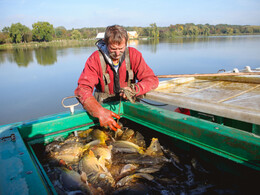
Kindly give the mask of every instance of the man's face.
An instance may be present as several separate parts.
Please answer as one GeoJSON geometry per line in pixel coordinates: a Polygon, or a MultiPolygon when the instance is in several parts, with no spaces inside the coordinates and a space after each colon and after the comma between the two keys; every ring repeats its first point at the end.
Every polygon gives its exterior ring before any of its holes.
{"type": "Polygon", "coordinates": [[[113,60],[119,60],[123,54],[125,50],[126,46],[125,40],[124,40],[119,44],[114,43],[108,44],[108,49],[110,56],[113,60]]]}

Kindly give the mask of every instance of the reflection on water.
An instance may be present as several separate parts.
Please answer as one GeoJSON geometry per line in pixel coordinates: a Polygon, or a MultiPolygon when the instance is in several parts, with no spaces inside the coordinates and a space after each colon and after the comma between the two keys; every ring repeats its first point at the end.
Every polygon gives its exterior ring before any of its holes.
{"type": "Polygon", "coordinates": [[[55,63],[56,61],[57,63],[57,49],[53,47],[50,47],[46,48],[40,48],[36,50],[35,49],[35,54],[37,61],[38,64],[43,65],[50,65],[55,63]]]}
{"type": "Polygon", "coordinates": [[[33,59],[32,52],[28,50],[24,51],[18,50],[14,50],[13,55],[14,56],[10,56],[9,60],[13,60],[18,66],[23,66],[27,67],[29,63],[33,61],[33,59]]]}
{"type": "Polygon", "coordinates": [[[26,67],[32,62],[34,62],[34,55],[38,64],[41,65],[51,65],[57,62],[57,48],[49,47],[46,48],[40,48],[35,50],[27,49],[16,49],[11,51],[1,52],[0,53],[0,64],[2,64],[6,62],[7,61],[11,63],[15,63],[20,67],[26,67]]]}
{"type": "MultiPolygon", "coordinates": [[[[57,62],[57,53],[58,51],[60,56],[64,56],[68,55],[68,50],[65,49],[63,50],[59,48],[53,47],[48,47],[44,48],[40,48],[32,50],[33,49],[17,49],[10,51],[0,51],[0,64],[2,64],[6,62],[7,61],[12,63],[16,63],[19,66],[27,67],[31,62],[34,62],[34,55],[36,61],[38,65],[51,65],[57,62]]],[[[159,43],[168,43],[181,44],[199,42],[204,42],[209,41],[209,37],[204,37],[202,38],[183,38],[169,39],[161,40],[157,39],[139,40],[129,40],[128,45],[129,46],[138,48],[137,47],[140,45],[147,45],[149,49],[152,53],[156,53],[157,51],[157,47],[159,43]]],[[[74,50],[72,51],[76,54],[81,52],[79,48],[78,50],[74,50]]],[[[224,38],[221,39],[225,40],[224,38]]]]}
{"type": "MultiPolygon", "coordinates": [[[[35,49],[20,49],[8,51],[0,51],[0,89],[1,93],[0,100],[0,125],[37,118],[44,115],[53,114],[66,111],[61,105],[61,101],[64,97],[73,95],[80,75],[87,59],[97,48],[94,44],[88,46],[69,48],[60,48],[50,47],[35,49]]],[[[146,62],[153,70],[156,75],[175,74],[210,73],[216,73],[219,69],[231,70],[234,68],[242,69],[246,66],[253,68],[260,67],[260,57],[259,53],[260,47],[260,36],[244,36],[180,38],[160,40],[130,40],[127,45],[137,48],[142,54],[146,62]]]]}
{"type": "MultiPolygon", "coordinates": [[[[228,43],[232,43],[232,41],[247,41],[245,42],[251,41],[258,40],[259,42],[260,36],[227,36],[205,37],[191,37],[168,39],[161,39],[133,40],[128,40],[128,46],[134,47],[139,48],[137,47],[149,46],[145,48],[153,53],[157,53],[157,48],[159,44],[167,44],[168,48],[170,49],[177,46],[180,47],[184,44],[192,47],[196,47],[196,43],[200,43],[200,47],[205,47],[207,44],[210,47],[215,44],[228,43]]],[[[68,50],[54,47],[47,47],[45,48],[40,48],[32,50],[33,49],[17,49],[9,51],[0,51],[0,65],[7,61],[12,63],[16,63],[19,66],[27,67],[31,62],[34,62],[34,55],[37,64],[42,65],[51,65],[57,62],[57,53],[58,51],[60,56],[64,56],[68,55],[68,50]]],[[[82,52],[79,48],[78,50],[72,50],[76,54],[82,52]]],[[[190,47],[184,47],[187,49],[190,47]]],[[[90,46],[93,47],[94,45],[90,46]]]]}

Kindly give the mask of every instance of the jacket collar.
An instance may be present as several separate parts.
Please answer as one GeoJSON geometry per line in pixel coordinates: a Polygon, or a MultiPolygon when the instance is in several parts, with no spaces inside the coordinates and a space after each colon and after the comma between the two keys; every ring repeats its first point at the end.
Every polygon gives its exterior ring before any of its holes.
{"type": "MultiPolygon", "coordinates": [[[[109,54],[109,53],[106,43],[105,44],[104,40],[101,39],[97,41],[95,45],[97,46],[99,50],[102,54],[106,62],[112,67],[113,67],[113,62],[109,54]]],[[[119,61],[119,67],[120,67],[122,62],[124,61],[125,57],[125,51],[124,53],[119,61]]]]}

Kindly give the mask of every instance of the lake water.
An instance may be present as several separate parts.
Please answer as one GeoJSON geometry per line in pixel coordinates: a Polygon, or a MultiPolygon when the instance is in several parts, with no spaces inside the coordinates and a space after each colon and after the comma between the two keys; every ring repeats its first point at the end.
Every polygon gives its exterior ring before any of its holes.
{"type": "MultiPolygon", "coordinates": [[[[94,45],[90,47],[62,48],[45,48],[30,50],[0,51],[0,89],[1,93],[0,100],[0,125],[27,120],[34,119],[43,116],[67,111],[61,104],[61,100],[65,97],[74,95],[74,91],[77,86],[77,81],[84,67],[85,62],[92,52],[97,49],[94,45]]],[[[228,36],[226,37],[188,38],[179,38],[172,40],[148,41],[130,41],[128,45],[136,48],[141,51],[147,64],[153,69],[156,75],[173,74],[212,73],[216,73],[219,69],[231,70],[235,68],[242,69],[246,66],[253,68],[260,67],[260,36],[228,36]]]]}

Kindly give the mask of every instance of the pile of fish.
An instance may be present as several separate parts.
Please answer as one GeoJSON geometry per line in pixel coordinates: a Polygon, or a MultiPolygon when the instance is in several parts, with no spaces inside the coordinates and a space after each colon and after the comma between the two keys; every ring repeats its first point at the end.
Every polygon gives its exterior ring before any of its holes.
{"type": "Polygon", "coordinates": [[[151,192],[157,192],[161,194],[172,194],[184,192],[188,189],[204,191],[213,186],[210,184],[205,185],[205,180],[199,182],[194,180],[194,174],[192,169],[196,168],[201,173],[207,174],[207,171],[198,165],[195,159],[188,165],[180,165],[179,158],[172,152],[162,147],[157,138],[152,138],[147,145],[142,134],[137,131],[125,127],[115,132],[97,127],[79,132],[75,137],[73,133],[65,139],[51,142],[45,146],[45,162],[42,164],[57,193],[62,194],[123,194],[126,192],[130,192],[134,194],[148,194],[151,192]]]}

